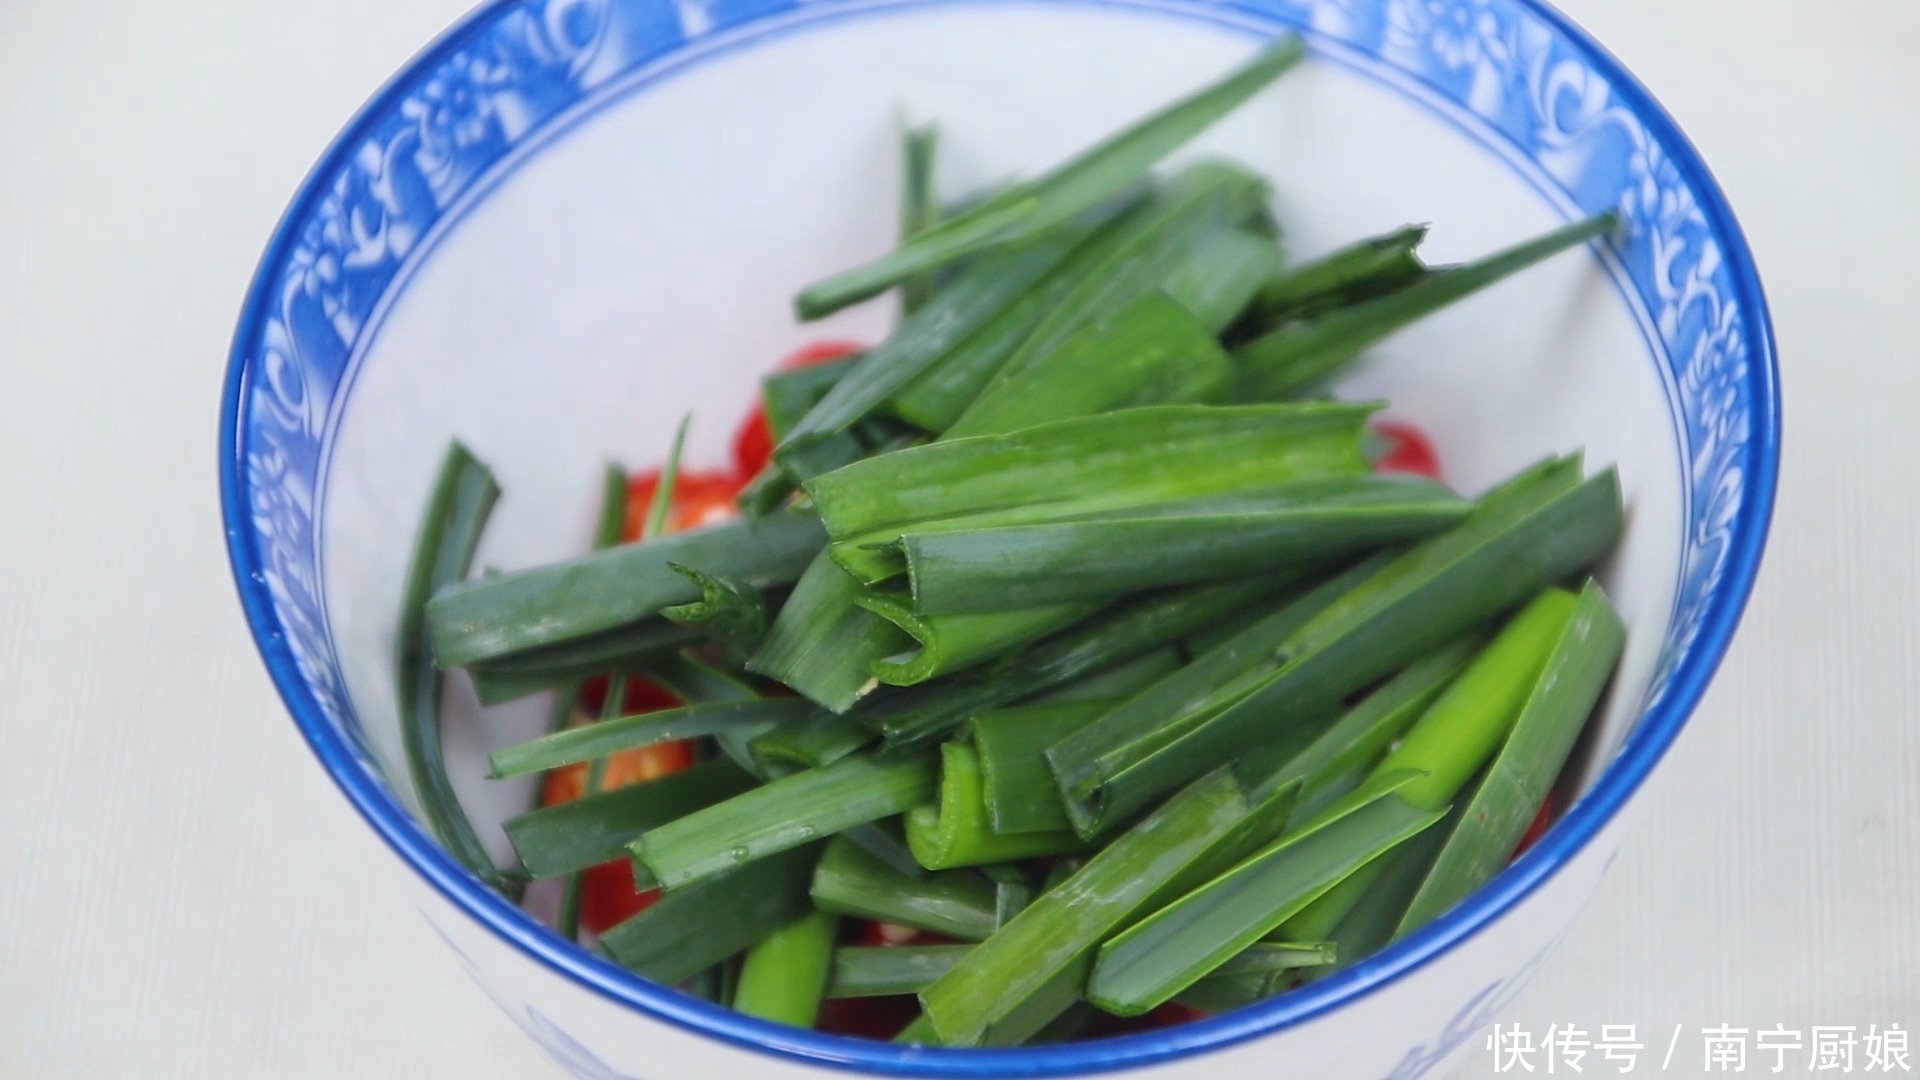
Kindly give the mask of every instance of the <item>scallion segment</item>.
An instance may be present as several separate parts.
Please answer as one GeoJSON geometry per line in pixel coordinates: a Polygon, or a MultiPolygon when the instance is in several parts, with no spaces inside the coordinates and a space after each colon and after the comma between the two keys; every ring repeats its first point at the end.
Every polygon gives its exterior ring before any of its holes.
{"type": "Polygon", "coordinates": [[[504,827],[528,873],[536,879],[570,874],[624,855],[627,845],[644,832],[750,789],[754,778],[728,760],[699,763],[688,769],[613,790],[589,794],[573,801],[535,809],[508,821],[504,827]]]}
{"type": "Polygon", "coordinates": [[[910,876],[843,836],[830,841],[815,871],[811,886],[813,901],[821,910],[901,925],[965,941],[983,940],[999,925],[995,884],[972,869],[931,872],[910,876]]]}
{"type": "Polygon", "coordinates": [[[1090,845],[1070,830],[1011,833],[996,833],[988,822],[980,763],[973,747],[951,741],[941,746],[941,771],[937,802],[915,807],[907,817],[906,834],[910,850],[922,865],[932,871],[986,865],[1045,855],[1055,855],[1086,850],[1090,845]]]}
{"type": "Polygon", "coordinates": [[[779,852],[664,894],[656,903],[600,935],[600,944],[617,963],[657,982],[674,985],[726,960],[813,910],[807,890],[820,845],[814,844],[779,852]]]}
{"type": "Polygon", "coordinates": [[[800,1027],[813,1027],[827,984],[833,961],[837,919],[832,915],[813,911],[765,936],[746,951],[733,997],[733,1010],[749,1016],[800,1027]]]}
{"type": "Polygon", "coordinates": [[[798,718],[812,713],[812,704],[787,697],[687,706],[632,715],[567,729],[494,752],[490,759],[495,779],[552,769],[658,743],[718,734],[727,730],[798,718]]]}
{"type": "Polygon", "coordinates": [[[442,750],[442,676],[436,666],[436,644],[429,634],[425,610],[430,596],[465,579],[487,519],[501,492],[489,469],[457,441],[448,447],[415,542],[397,635],[396,680],[399,689],[400,727],[410,775],[423,818],[443,846],[473,874],[507,895],[518,895],[518,885],[497,869],[470,822],[449,779],[442,750]]]}

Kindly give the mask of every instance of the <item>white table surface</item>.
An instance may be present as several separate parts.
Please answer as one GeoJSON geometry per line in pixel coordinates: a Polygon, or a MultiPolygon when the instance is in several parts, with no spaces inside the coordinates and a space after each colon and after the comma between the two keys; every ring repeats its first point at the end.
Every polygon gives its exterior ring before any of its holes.
{"type": "MultiPolygon", "coordinates": [[[[0,765],[0,1077],[544,1077],[552,1072],[399,900],[405,872],[335,792],[292,729],[246,636],[223,557],[214,482],[216,397],[236,307],[272,223],[322,145],[374,87],[463,8],[466,0],[335,0],[319,3],[0,2],[0,765]]],[[[1564,5],[1651,84],[1701,146],[1750,230],[1777,307],[1789,427],[1780,510],[1762,582],[1735,647],[1704,707],[1647,791],[1629,847],[1582,923],[1510,1019],[1532,1027],[1634,1023],[1659,1046],[1673,1026],[1920,1025],[1920,760],[1914,651],[1920,487],[1913,479],[1920,333],[1920,4],[1899,0],[1569,0],[1564,5]]],[[[1685,1054],[1667,1075],[1698,1075],[1685,1054]]]]}

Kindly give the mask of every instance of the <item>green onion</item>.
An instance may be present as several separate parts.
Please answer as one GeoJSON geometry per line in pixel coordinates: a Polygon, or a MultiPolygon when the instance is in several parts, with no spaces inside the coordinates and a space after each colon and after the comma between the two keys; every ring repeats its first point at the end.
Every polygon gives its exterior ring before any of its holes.
{"type": "Polygon", "coordinates": [[[490,758],[494,779],[539,772],[659,743],[711,735],[733,728],[781,721],[809,714],[814,706],[798,699],[775,698],[689,706],[631,715],[564,730],[494,752],[490,758]]]}
{"type": "Polygon", "coordinates": [[[725,960],[813,910],[806,890],[819,852],[816,844],[773,854],[663,895],[655,904],[600,935],[600,944],[617,963],[657,982],[675,985],[725,960]]]}
{"type": "Polygon", "coordinates": [[[1042,642],[1003,663],[906,691],[865,707],[858,716],[895,746],[920,745],[943,737],[979,711],[1013,703],[1065,685],[1084,676],[1153,652],[1193,634],[1196,630],[1272,597],[1284,584],[1266,580],[1162,591],[1141,597],[1042,642]]]}
{"type": "Polygon", "coordinates": [[[935,769],[923,755],[900,758],[864,755],[845,759],[825,768],[792,774],[648,832],[629,847],[635,857],[665,888],[672,890],[765,856],[807,844],[852,826],[899,814],[934,797],[935,769]]]}
{"type": "Polygon", "coordinates": [[[425,607],[441,666],[463,666],[567,642],[657,619],[660,608],[700,600],[700,589],[671,568],[676,563],[766,587],[794,580],[818,550],[822,539],[819,522],[808,514],[782,513],[666,536],[641,544],[625,545],[559,563],[442,588],[425,607]]]}
{"type": "Polygon", "coordinates": [[[933,871],[1006,862],[1024,858],[1085,850],[1089,845],[1071,831],[996,834],[988,824],[980,765],[974,749],[962,743],[943,743],[938,803],[915,807],[907,816],[906,834],[909,847],[920,864],[933,871]]]}
{"type": "Polygon", "coordinates": [[[804,768],[821,768],[838,761],[874,742],[877,736],[855,718],[816,711],[780,724],[754,739],[750,751],[764,766],[775,765],[804,768]]]}
{"type": "Polygon", "coordinates": [[[1249,575],[1277,565],[1319,562],[1420,539],[1461,522],[1473,507],[1440,484],[1418,478],[1368,475],[1303,481],[1252,492],[1160,504],[1051,524],[903,535],[899,545],[909,572],[915,611],[938,615],[999,609],[1014,595],[1023,605],[1057,602],[1249,575]]]}
{"type": "Polygon", "coordinates": [[[490,471],[463,446],[454,441],[444,459],[417,538],[407,579],[397,636],[396,677],[402,738],[410,775],[425,822],[449,853],[475,876],[511,897],[519,888],[496,868],[460,803],[448,777],[443,754],[441,729],[442,677],[435,665],[435,642],[429,637],[424,614],[428,596],[465,578],[487,519],[500,491],[490,471]]]}
{"type": "Polygon", "coordinates": [[[1065,258],[1079,238],[1076,233],[1066,232],[988,258],[969,268],[905,320],[894,334],[866,354],[787,435],[774,451],[775,460],[803,481],[824,471],[810,451],[813,444],[847,431],[969,336],[996,313],[1011,304],[1065,258]]]}
{"type": "Polygon", "coordinates": [[[1438,821],[1445,814],[1416,808],[1397,795],[1402,785],[1418,777],[1404,773],[1369,785],[1228,871],[1103,944],[1087,987],[1087,998],[1099,1008],[1125,1016],[1144,1014],[1188,987],[1261,938],[1361,866],[1438,821]]]}
{"type": "Polygon", "coordinates": [[[1203,401],[1227,387],[1236,369],[1233,360],[1187,308],[1164,293],[1154,292],[1085,327],[1054,349],[1009,378],[990,387],[943,435],[949,439],[1001,434],[1052,421],[1139,405],[1203,401]]]}
{"type": "Polygon", "coordinates": [[[948,970],[971,950],[971,945],[843,947],[834,951],[831,974],[826,996],[834,999],[861,998],[915,994],[948,970]]]}
{"type": "MultiPolygon", "coordinates": [[[[1278,243],[1272,238],[1241,228],[1214,233],[1199,243],[1186,264],[1177,269],[1165,284],[1166,293],[1181,303],[1215,336],[1228,328],[1279,275],[1283,257],[1278,243]]],[[[1208,396],[1225,392],[1230,386],[1225,382],[1210,386],[1208,396]]]]}
{"type": "MultiPolygon", "coordinates": [[[[626,472],[617,465],[607,464],[603,471],[601,501],[590,550],[601,550],[620,544],[626,518],[629,496],[629,481],[626,472]]],[[[561,730],[569,721],[580,696],[583,683],[576,681],[561,688],[555,699],[547,728],[549,732],[561,730]]]]}
{"type": "Polygon", "coordinates": [[[1030,698],[1029,704],[1066,704],[1076,702],[1113,702],[1129,697],[1181,667],[1184,662],[1184,653],[1178,646],[1168,646],[1102,669],[1030,698]]]}
{"type": "Polygon", "coordinates": [[[980,872],[993,882],[995,889],[995,911],[997,925],[1004,925],[1030,904],[1036,894],[1032,878],[1017,862],[999,863],[979,867],[980,872]]]}
{"type": "Polygon", "coordinates": [[[900,873],[917,880],[929,874],[914,858],[906,843],[903,818],[892,818],[850,827],[839,835],[900,873]]]}
{"type": "Polygon", "coordinates": [[[891,1041],[897,1044],[921,1046],[928,1045],[938,1045],[938,1037],[929,1019],[923,1013],[900,1031],[891,1041]]]}
{"type": "Polygon", "coordinates": [[[1284,991],[1302,969],[1317,969],[1333,963],[1337,954],[1336,946],[1330,942],[1305,944],[1257,943],[1225,963],[1212,974],[1198,981],[1175,996],[1174,1001],[1187,1007],[1210,1012],[1225,1012],[1264,1000],[1284,991]]]}
{"type": "Polygon", "coordinates": [[[504,827],[529,874],[538,879],[569,874],[625,855],[625,846],[643,832],[752,788],[753,778],[729,761],[709,761],[651,780],[585,796],[573,801],[535,809],[508,821],[504,827]]]}
{"type": "MultiPolygon", "coordinates": [[[[941,207],[934,190],[934,168],[938,142],[938,129],[928,125],[904,129],[902,136],[902,161],[900,238],[903,245],[935,225],[941,217],[941,207]]],[[[935,284],[933,275],[921,274],[903,281],[901,287],[902,314],[910,315],[924,305],[933,293],[935,284]]]]}
{"type": "Polygon", "coordinates": [[[1551,647],[1550,656],[1531,685],[1510,735],[1469,798],[1461,821],[1447,833],[1446,840],[1401,921],[1397,933],[1402,936],[1433,920],[1502,871],[1547,795],[1607,684],[1624,644],[1624,626],[1598,585],[1589,581],[1551,647]]]}
{"type": "Polygon", "coordinates": [[[807,288],[795,303],[802,318],[815,318],[875,294],[896,283],[967,256],[1028,238],[1061,224],[1137,182],[1158,161],[1257,93],[1304,57],[1304,46],[1298,38],[1289,38],[1265,50],[1231,75],[1137,122],[1038,179],[924,231],[882,259],[807,288]]]}
{"type": "MultiPolygon", "coordinates": [[[[584,886],[583,878],[577,873],[566,880],[556,927],[565,938],[572,940],[578,938],[584,886]]],[[[624,674],[617,674],[609,678],[599,723],[605,723],[615,719],[627,695],[628,677],[624,674]]],[[[588,765],[582,785],[582,796],[591,796],[601,791],[604,786],[607,758],[595,756],[588,765]]]]}
{"type": "Polygon", "coordinates": [[[981,774],[985,809],[990,827],[997,834],[1063,832],[1073,828],[1045,760],[1044,751],[1111,709],[1114,702],[1097,701],[1060,704],[1034,705],[980,713],[970,724],[981,774]]]}
{"type": "MultiPolygon", "coordinates": [[[[647,677],[690,707],[761,700],[760,695],[740,679],[679,654],[671,654],[651,659],[646,666],[647,677]]],[[[766,774],[750,749],[750,743],[782,722],[774,719],[729,724],[711,733],[717,745],[736,766],[759,779],[767,779],[766,774]]]]}
{"type": "Polygon", "coordinates": [[[1270,323],[1310,317],[1394,292],[1432,274],[1415,253],[1429,232],[1426,225],[1414,225],[1343,248],[1312,263],[1287,271],[1276,278],[1259,296],[1260,317],[1270,323]]]}
{"type": "Polygon", "coordinates": [[[1251,803],[1229,770],[1222,769],[1195,783],[1121,834],[1073,873],[1037,897],[1032,904],[921,993],[922,1005],[941,1042],[961,1046],[1018,1042],[1077,1000],[1099,944],[1146,912],[1218,873],[1279,834],[1292,808],[1291,788],[1260,804],[1251,803]]]}
{"type": "Polygon", "coordinates": [[[1109,711],[1048,748],[1045,755],[1063,797],[1063,810],[1083,836],[1094,836],[1119,819],[1105,802],[1087,796],[1097,790],[1102,776],[1098,768],[1104,746],[1134,745],[1143,740],[1174,737],[1193,718],[1202,718],[1219,689],[1272,668],[1281,645],[1344,594],[1372,576],[1388,559],[1381,555],[1337,574],[1274,609],[1270,614],[1109,711]]]}
{"type": "Polygon", "coordinates": [[[767,633],[770,619],[765,598],[751,584],[734,578],[706,573],[688,566],[673,563],[670,568],[694,582],[701,589],[701,598],[694,602],[661,608],[661,616],[671,622],[697,631],[720,642],[739,654],[751,654],[757,649],[767,633]]]}
{"type": "Polygon", "coordinates": [[[953,870],[909,875],[843,836],[830,842],[816,869],[811,887],[813,901],[822,911],[896,924],[967,941],[985,939],[999,924],[995,884],[975,870],[953,870]]]}
{"type": "Polygon", "coordinates": [[[556,687],[567,686],[611,670],[629,670],[699,641],[699,634],[656,618],[627,627],[472,665],[467,668],[482,704],[497,704],[556,687]]]}
{"type": "Polygon", "coordinates": [[[775,372],[762,379],[762,395],[764,411],[770,434],[776,442],[784,441],[815,406],[841,381],[854,370],[861,358],[860,353],[833,360],[775,372]]]}
{"type": "Polygon", "coordinates": [[[1489,495],[1465,523],[1415,546],[1321,612],[1287,640],[1271,673],[1251,672],[1168,726],[1142,735],[1132,730],[1116,731],[1113,740],[1098,740],[1095,727],[1082,730],[1072,757],[1053,756],[1056,774],[1075,778],[1067,793],[1092,819],[1129,813],[1223,759],[1229,759],[1258,745],[1280,718],[1311,716],[1334,708],[1343,698],[1521,602],[1553,582],[1591,566],[1614,546],[1624,523],[1617,477],[1611,470],[1581,483],[1576,461],[1550,463],[1531,470],[1489,495]]]}
{"type": "Polygon", "coordinates": [[[860,584],[837,565],[826,552],[821,552],[806,570],[758,649],[746,662],[747,669],[782,683],[834,712],[845,712],[880,684],[872,670],[874,664],[910,648],[912,639],[886,620],[853,604],[862,593],[860,584]]]}
{"type": "Polygon", "coordinates": [[[1167,285],[1179,285],[1201,303],[1207,282],[1180,278],[1192,264],[1199,238],[1246,221],[1259,213],[1268,196],[1263,181],[1243,169],[1207,161],[1183,169],[1150,197],[1137,200],[1079,244],[1064,262],[1025,295],[889,400],[888,411],[928,431],[946,431],[1003,370],[1016,371],[1055,348],[1088,322],[1111,314],[1132,300],[1167,285]]]}
{"type": "Polygon", "coordinates": [[[1437,272],[1384,296],[1335,310],[1307,322],[1285,326],[1240,348],[1238,355],[1245,369],[1239,394],[1243,400],[1263,400],[1287,396],[1305,388],[1360,352],[1420,319],[1561,252],[1607,234],[1617,226],[1617,218],[1609,213],[1569,226],[1474,263],[1437,272]]]}
{"type": "Polygon", "coordinates": [[[1368,958],[1392,941],[1394,931],[1448,833],[1465,813],[1465,803],[1457,803],[1442,821],[1369,865],[1347,881],[1363,880],[1367,884],[1332,934],[1332,940],[1339,957],[1334,965],[1304,974],[1307,981],[1317,980],[1368,958]]]}
{"type": "Polygon", "coordinates": [[[805,484],[834,542],[837,560],[854,548],[896,540],[901,533],[1039,523],[1163,501],[1227,493],[1292,481],[1365,472],[1358,435],[1373,407],[1331,403],[1231,407],[1165,406],[1135,409],[1044,424],[1011,434],[942,442],[867,459],[805,484]]]}
{"type": "Polygon", "coordinates": [[[1105,599],[1009,610],[930,616],[914,613],[910,598],[898,593],[867,593],[856,598],[855,605],[887,620],[913,640],[914,645],[871,663],[870,672],[882,682],[893,685],[911,686],[983,663],[1080,621],[1105,605],[1105,599]]]}
{"type": "Polygon", "coordinates": [[[832,915],[812,912],[779,929],[752,946],[743,961],[733,1000],[734,1011],[761,1019],[803,1027],[813,1027],[833,960],[837,921],[832,915]]]}

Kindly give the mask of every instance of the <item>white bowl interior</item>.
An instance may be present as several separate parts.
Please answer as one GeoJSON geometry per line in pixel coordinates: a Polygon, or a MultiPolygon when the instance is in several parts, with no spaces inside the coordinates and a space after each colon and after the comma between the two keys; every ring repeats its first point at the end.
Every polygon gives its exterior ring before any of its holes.
{"type": "MultiPolygon", "coordinates": [[[[1044,168],[1066,153],[1235,64],[1258,45],[1253,37],[1218,26],[1108,6],[920,8],[807,27],[731,50],[721,34],[698,57],[565,126],[424,242],[357,357],[320,492],[324,598],[350,701],[396,790],[412,802],[398,739],[392,659],[399,600],[414,531],[444,446],[457,435],[493,467],[505,490],[480,551],[482,564],[511,569],[578,553],[587,540],[603,460],[644,468],[661,460],[680,415],[694,413],[688,464],[718,466],[764,371],[790,349],[827,335],[877,341],[892,324],[891,306],[878,302],[807,327],[790,317],[790,296],[811,279],[878,254],[893,240],[897,114],[938,121],[943,133],[940,186],[948,192],[1044,168]]],[[[1568,254],[1391,340],[1348,384],[1351,396],[1378,397],[1437,437],[1448,480],[1473,493],[1546,453],[1585,448],[1591,465],[1618,464],[1629,502],[1631,527],[1604,580],[1630,626],[1629,650],[1582,783],[1590,783],[1639,713],[1673,605],[1683,518],[1671,396],[1642,306],[1598,255],[1568,254]]],[[[1571,214],[1525,166],[1393,88],[1382,72],[1321,55],[1203,138],[1188,154],[1229,154],[1268,173],[1292,254],[1303,258],[1407,222],[1434,222],[1429,258],[1463,260],[1554,227],[1571,214]]],[[[535,734],[548,708],[539,698],[483,712],[456,678],[447,752],[455,784],[498,854],[508,851],[494,823],[528,805],[527,786],[483,781],[483,751],[535,734]]]]}

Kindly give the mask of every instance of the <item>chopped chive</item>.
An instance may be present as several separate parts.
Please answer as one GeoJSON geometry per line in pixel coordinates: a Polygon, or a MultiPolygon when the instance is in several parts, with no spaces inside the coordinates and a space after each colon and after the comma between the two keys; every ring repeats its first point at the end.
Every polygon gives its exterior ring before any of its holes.
{"type": "Polygon", "coordinates": [[[1000,609],[1015,595],[1022,604],[1050,603],[1250,575],[1275,566],[1329,562],[1388,546],[1411,543],[1461,522],[1474,508],[1442,485],[1418,478],[1371,475],[1310,480],[1229,496],[1214,496],[1111,512],[1072,521],[1002,528],[903,534],[899,545],[909,574],[915,611],[938,615],[1000,609]]]}
{"type": "Polygon", "coordinates": [[[873,665],[910,647],[912,639],[886,620],[853,604],[862,591],[859,583],[838,566],[823,550],[806,570],[757,651],[746,662],[747,669],[784,684],[834,712],[844,712],[880,685],[872,672],[873,665]]]}
{"type": "Polygon", "coordinates": [[[879,261],[843,273],[803,290],[795,304],[802,318],[816,318],[877,293],[894,284],[969,255],[1028,238],[1059,225],[1139,181],[1155,163],[1257,93],[1304,57],[1304,45],[1292,36],[1264,50],[1242,68],[1122,130],[1036,180],[1015,186],[1009,193],[922,232],[879,261]]]}
{"type": "Polygon", "coordinates": [[[917,867],[917,875],[909,874],[855,843],[845,834],[829,843],[816,868],[811,887],[813,902],[823,911],[905,926],[965,941],[985,939],[999,925],[997,889],[990,880],[974,870],[929,872],[917,867]]]}
{"type": "Polygon", "coordinates": [[[1260,804],[1251,803],[1229,770],[1222,769],[1193,784],[1125,831],[1073,873],[1037,897],[1032,904],[921,993],[922,1004],[941,1042],[951,1045],[999,1044],[1030,1033],[1052,1016],[1034,1022],[1033,1011],[1060,1013],[1076,1000],[1100,944],[1144,913],[1203,882],[1269,841],[1281,831],[1292,808],[1292,788],[1260,804]]]}
{"type": "Polygon", "coordinates": [[[808,845],[773,854],[663,895],[654,905],[601,934],[600,944],[617,963],[659,983],[674,985],[726,960],[812,910],[807,888],[820,845],[808,845]]]}
{"type": "Polygon", "coordinates": [[[973,747],[951,741],[942,745],[938,802],[915,807],[907,816],[906,831],[908,846],[918,861],[931,871],[985,865],[1038,856],[1084,851],[1089,845],[1070,830],[1000,834],[993,832],[987,820],[980,765],[973,747]]]}
{"type": "Polygon", "coordinates": [[[866,593],[856,598],[855,605],[887,620],[911,638],[915,646],[872,662],[869,671],[883,683],[900,686],[911,686],[978,665],[1072,625],[1107,604],[1104,599],[1007,610],[929,616],[914,613],[911,599],[901,593],[866,593]]]}
{"type": "Polygon", "coordinates": [[[736,1012],[766,1020],[809,1028],[814,1025],[833,962],[837,919],[831,915],[813,911],[778,929],[750,947],[742,963],[732,1005],[736,1012]]]}
{"type": "Polygon", "coordinates": [[[1309,321],[1283,327],[1242,347],[1238,354],[1244,369],[1239,397],[1248,401],[1284,397],[1307,387],[1358,353],[1418,320],[1559,253],[1612,232],[1618,222],[1613,214],[1604,214],[1569,226],[1474,263],[1435,272],[1397,291],[1325,314],[1309,321]]]}
{"type": "Polygon", "coordinates": [[[984,392],[943,435],[949,439],[1002,434],[1042,423],[1140,405],[1203,401],[1227,387],[1235,369],[1234,361],[1186,307],[1163,292],[1146,294],[1107,317],[1089,323],[1055,349],[984,392]]]}
{"type": "Polygon", "coordinates": [[[675,562],[766,587],[795,580],[824,540],[818,520],[809,515],[783,512],[762,518],[733,521],[484,580],[443,587],[425,606],[441,666],[465,666],[548,646],[560,645],[656,619],[660,608],[699,600],[700,589],[670,567],[675,562]]]}
{"type": "MultiPolygon", "coordinates": [[[[934,190],[934,169],[938,143],[938,130],[930,125],[905,128],[902,133],[902,159],[900,240],[903,245],[935,225],[941,217],[941,207],[934,190]]],[[[903,280],[901,287],[902,315],[910,315],[924,305],[934,291],[934,275],[922,274],[903,280]]]]}
{"type": "Polygon", "coordinates": [[[1163,678],[1183,665],[1184,655],[1179,646],[1169,646],[1149,652],[1130,660],[1107,667],[1030,698],[1029,704],[1063,704],[1092,701],[1113,702],[1125,699],[1163,678]]]}
{"type": "Polygon", "coordinates": [[[831,976],[825,996],[835,999],[860,998],[914,994],[948,970],[971,949],[970,945],[843,947],[834,951],[831,976]]]}
{"type": "Polygon", "coordinates": [[[770,621],[767,604],[760,591],[747,582],[726,576],[711,574],[681,564],[671,564],[672,569],[693,581],[701,589],[701,598],[694,602],[661,608],[661,616],[671,622],[699,632],[720,642],[739,654],[752,654],[764,640],[770,621]]]}
{"type": "Polygon", "coordinates": [[[795,773],[650,831],[629,846],[635,857],[667,890],[676,889],[752,860],[828,837],[848,827],[899,814],[934,797],[935,768],[922,754],[900,758],[863,755],[844,759],[826,768],[795,773]]]}
{"type": "Polygon", "coordinates": [[[1221,407],[1157,406],[1053,422],[1010,434],[941,442],[868,459],[815,479],[805,486],[839,548],[894,541],[902,533],[1040,523],[1175,499],[1218,495],[1292,481],[1362,473],[1366,466],[1359,449],[1360,431],[1373,406],[1328,403],[1221,407]]]}
{"type": "Polygon", "coordinates": [[[1576,462],[1556,462],[1531,470],[1488,496],[1465,523],[1415,546],[1343,596],[1288,638],[1271,673],[1252,675],[1226,687],[1176,727],[1140,735],[1130,730],[1103,744],[1082,730],[1080,751],[1069,761],[1054,760],[1056,772],[1075,777],[1068,798],[1086,802],[1090,816],[1125,814],[1148,803],[1219,760],[1247,752],[1275,727],[1275,719],[1323,714],[1352,693],[1520,603],[1547,585],[1590,567],[1616,544],[1624,522],[1617,476],[1610,470],[1582,483],[1576,462]]]}
{"type": "Polygon", "coordinates": [[[427,826],[451,855],[478,878],[512,898],[519,888],[497,869],[474,830],[447,775],[441,740],[443,679],[435,663],[435,643],[429,635],[424,611],[428,597],[466,577],[487,518],[501,491],[488,468],[457,441],[450,445],[427,505],[409,569],[397,636],[396,677],[403,744],[414,791],[427,826]]]}
{"type": "Polygon", "coordinates": [[[558,732],[493,752],[490,759],[494,779],[539,772],[659,743],[716,734],[727,729],[792,719],[812,712],[812,704],[795,699],[779,698],[696,705],[625,716],[558,732]]]}
{"type": "Polygon", "coordinates": [[[625,846],[643,832],[740,793],[753,786],[753,778],[729,761],[709,761],[651,780],[585,796],[570,802],[534,809],[506,822],[505,829],[529,874],[538,879],[573,873],[625,855],[625,846]]]}
{"type": "Polygon", "coordinates": [[[865,353],[786,436],[774,451],[774,459],[803,482],[822,471],[806,451],[811,445],[843,433],[875,411],[887,399],[933,365],[998,312],[1014,302],[1068,255],[1079,237],[1068,231],[984,259],[956,278],[909,317],[888,340],[865,353]]]}
{"type": "Polygon", "coordinates": [[[1420,809],[1399,797],[1397,790],[1416,775],[1400,774],[1368,785],[1233,868],[1123,931],[1103,945],[1087,986],[1087,998],[1098,1007],[1122,1016],[1142,1015],[1181,992],[1254,943],[1366,863],[1438,821],[1445,813],[1420,809]]]}
{"type": "Polygon", "coordinates": [[[855,718],[817,711],[787,721],[757,737],[751,744],[751,752],[764,765],[776,764],[802,768],[822,768],[863,749],[875,741],[876,735],[855,718]]]}
{"type": "Polygon", "coordinates": [[[1313,262],[1279,274],[1259,296],[1260,317],[1269,323],[1312,316],[1391,293],[1432,273],[1415,254],[1429,232],[1426,225],[1413,225],[1338,250],[1313,262]]]}
{"type": "Polygon", "coordinates": [[[1071,831],[1072,826],[1046,763],[1044,750],[1113,708],[1113,701],[1095,701],[1062,704],[1034,705],[984,712],[974,717],[970,725],[981,774],[985,807],[990,828],[999,834],[1071,831]]]}
{"type": "Polygon", "coordinates": [[[1280,646],[1345,593],[1377,573],[1389,558],[1383,555],[1364,561],[1271,608],[1271,613],[1176,671],[1068,735],[1044,752],[1070,822],[1084,836],[1096,835],[1118,820],[1117,806],[1091,796],[1099,791],[1103,748],[1114,744],[1131,746],[1148,739],[1167,741],[1211,715],[1212,703],[1221,690],[1273,668],[1280,646]]]}
{"type": "Polygon", "coordinates": [[[890,746],[913,746],[940,739],[978,712],[1025,699],[1179,641],[1202,627],[1269,598],[1283,586],[1269,579],[1163,591],[1140,597],[1038,644],[1003,663],[909,690],[872,704],[860,713],[862,720],[885,736],[890,746]]]}
{"type": "Polygon", "coordinates": [[[1558,775],[1605,688],[1624,646],[1624,626],[1597,583],[1588,581],[1551,649],[1550,657],[1538,674],[1503,746],[1466,801],[1466,813],[1446,835],[1445,841],[1399,924],[1396,937],[1409,933],[1437,917],[1503,870],[1558,775]]]}

